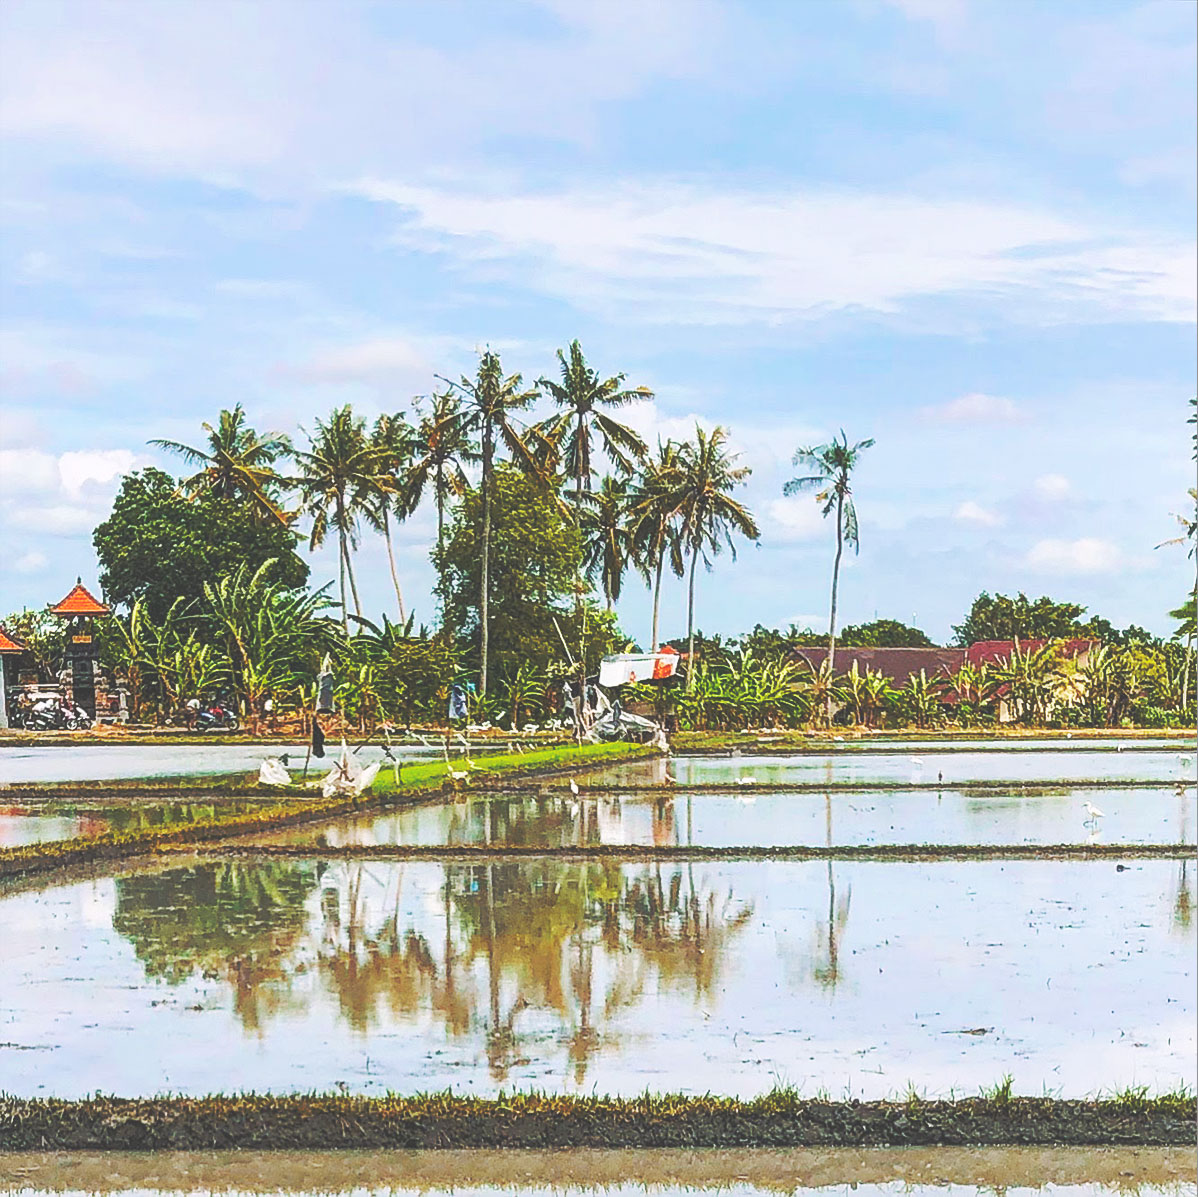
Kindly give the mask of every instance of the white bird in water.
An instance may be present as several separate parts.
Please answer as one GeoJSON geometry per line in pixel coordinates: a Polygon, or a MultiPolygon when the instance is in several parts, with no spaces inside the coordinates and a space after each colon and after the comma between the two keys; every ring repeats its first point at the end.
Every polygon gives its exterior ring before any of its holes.
{"type": "Polygon", "coordinates": [[[753,785],[757,785],[757,780],[754,776],[748,775],[742,775],[737,780],[737,784],[744,786],[753,785]]]}
{"type": "Polygon", "coordinates": [[[1082,804],[1087,814],[1087,818],[1086,823],[1090,825],[1095,824],[1100,819],[1105,817],[1104,813],[1087,800],[1082,804]]]}
{"type": "Polygon", "coordinates": [[[922,758],[917,756],[909,756],[909,762],[917,768],[922,768],[924,762],[922,758]]]}
{"type": "Polygon", "coordinates": [[[577,797],[581,791],[574,777],[569,778],[569,787],[571,794],[577,797]]]}

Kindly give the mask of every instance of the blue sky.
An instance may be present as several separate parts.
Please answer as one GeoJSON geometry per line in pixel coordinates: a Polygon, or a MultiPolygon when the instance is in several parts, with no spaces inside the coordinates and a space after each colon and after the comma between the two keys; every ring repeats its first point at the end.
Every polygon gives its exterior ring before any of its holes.
{"type": "MultiPolygon", "coordinates": [[[[958,0],[715,3],[637,0],[436,3],[10,0],[0,8],[0,528],[0,611],[45,604],[96,572],[89,531],[107,512],[121,472],[149,462],[178,469],[148,438],[200,439],[200,422],[240,400],[258,428],[293,433],[347,400],[367,416],[406,408],[442,374],[466,372],[484,343],[531,379],[553,370],[555,349],[578,336],[592,364],[657,393],[628,417],[650,438],[723,423],[754,473],[742,495],[762,523],[761,545],[721,559],[699,585],[698,623],[711,632],[825,619],[833,534],[810,500],[782,498],[793,449],[834,434],[876,438],[856,482],[862,548],[842,578],[841,620],[898,617],[944,639],[978,590],[1050,594],[1164,633],[1193,573],[1181,549],[1160,548],[1194,478],[1184,421],[1194,384],[1195,6],[1188,3],[1005,3],[958,0]]],[[[401,575],[419,617],[430,618],[432,511],[421,511],[400,532],[401,575]]],[[[382,547],[366,538],[360,555],[365,604],[377,612],[393,604],[382,547]]],[[[647,636],[648,599],[634,579],[619,610],[628,632],[647,636]]],[[[683,589],[666,594],[668,634],[684,627],[683,589]]],[[[314,579],[334,577],[333,557],[314,557],[314,579]]]]}

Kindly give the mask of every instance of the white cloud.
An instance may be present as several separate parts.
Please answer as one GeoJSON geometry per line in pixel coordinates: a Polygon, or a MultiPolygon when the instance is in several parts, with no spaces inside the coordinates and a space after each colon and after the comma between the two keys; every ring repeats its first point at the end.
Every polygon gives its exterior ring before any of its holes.
{"type": "Polygon", "coordinates": [[[1044,539],[1036,543],[1027,554],[1026,563],[1029,567],[1048,573],[1067,575],[1111,573],[1119,569],[1123,563],[1122,555],[1117,547],[1110,542],[1097,538],[1081,538],[1076,540],[1044,539]]]}
{"type": "MultiPolygon", "coordinates": [[[[1112,233],[1034,209],[986,201],[937,200],[899,194],[804,191],[725,191],[661,181],[555,193],[434,188],[367,178],[345,190],[403,209],[395,240],[405,248],[451,255],[464,270],[539,289],[615,316],[681,323],[781,323],[863,312],[927,322],[926,302],[951,299],[1003,320],[1041,324],[1111,320],[1192,322],[1195,299],[1195,247],[1139,233],[1112,233]]],[[[941,332],[947,316],[941,306],[935,313],[941,332]]]]}
{"type": "Polygon", "coordinates": [[[13,505],[4,518],[14,527],[43,534],[67,536],[90,532],[97,522],[96,512],[88,507],[66,504],[52,504],[43,506],[13,505]]]}
{"type": "Polygon", "coordinates": [[[57,457],[39,450],[17,448],[0,450],[0,494],[15,496],[32,493],[44,493],[56,490],[60,483],[57,457]]]}
{"type": "Polygon", "coordinates": [[[1033,490],[1038,497],[1047,501],[1056,502],[1068,498],[1072,493],[1072,486],[1068,479],[1062,475],[1053,473],[1038,477],[1033,484],[1033,490]]]}
{"type": "Polygon", "coordinates": [[[1003,521],[1001,517],[972,500],[968,500],[961,503],[954,512],[954,518],[959,521],[978,524],[989,527],[999,526],[1003,521]]]}
{"type": "Polygon", "coordinates": [[[813,496],[795,497],[770,500],[766,507],[769,524],[762,534],[781,541],[796,542],[817,539],[828,532],[828,527],[813,496]]]}
{"type": "Polygon", "coordinates": [[[69,497],[78,498],[89,483],[109,484],[134,468],[136,461],[135,455],[127,449],[66,451],[58,458],[58,469],[63,490],[69,497]]]}
{"type": "Polygon", "coordinates": [[[18,557],[13,566],[14,570],[21,574],[33,574],[41,572],[49,563],[49,559],[42,553],[34,549],[18,557]]]}
{"type": "Polygon", "coordinates": [[[979,392],[971,392],[943,404],[925,407],[921,412],[925,419],[941,423],[974,425],[1011,423],[1023,419],[1023,414],[1015,402],[1008,398],[994,396],[979,392]]]}

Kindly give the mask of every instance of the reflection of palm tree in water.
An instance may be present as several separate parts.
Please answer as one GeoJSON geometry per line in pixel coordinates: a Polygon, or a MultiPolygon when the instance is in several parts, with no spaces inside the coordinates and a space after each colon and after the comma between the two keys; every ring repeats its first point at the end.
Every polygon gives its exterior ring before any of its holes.
{"type": "MultiPolygon", "coordinates": [[[[813,976],[820,985],[833,991],[841,979],[839,966],[840,944],[847,921],[851,899],[851,886],[842,901],[837,903],[835,878],[833,862],[829,855],[827,866],[828,901],[826,931],[826,941],[822,931],[819,936],[821,953],[824,958],[813,966],[813,976]]],[[[832,795],[829,791],[825,794],[826,814],[826,845],[831,850],[833,842],[832,795]]]]}
{"type": "MultiPolygon", "coordinates": [[[[1194,899],[1189,886],[1187,872],[1189,860],[1183,857],[1180,863],[1176,895],[1173,909],[1174,925],[1186,931],[1192,924],[1194,899]]],[[[1188,843],[1188,801],[1183,790],[1181,796],[1181,824],[1179,838],[1180,843],[1188,843]]]]}

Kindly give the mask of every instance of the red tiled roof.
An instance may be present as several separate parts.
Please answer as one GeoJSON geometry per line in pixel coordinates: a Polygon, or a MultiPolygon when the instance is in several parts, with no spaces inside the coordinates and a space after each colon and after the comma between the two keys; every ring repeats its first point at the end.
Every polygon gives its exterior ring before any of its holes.
{"type": "Polygon", "coordinates": [[[7,633],[2,626],[0,628],[0,653],[22,653],[27,651],[27,647],[23,642],[7,633]]]}
{"type": "MultiPolygon", "coordinates": [[[[973,643],[966,651],[968,662],[975,665],[1009,659],[1013,653],[1016,641],[1012,640],[992,640],[973,643]]],[[[1092,648],[1099,642],[1089,637],[1056,641],[1065,657],[1076,657],[1092,648]]],[[[1021,639],[1018,643],[1021,650],[1026,653],[1037,651],[1043,648],[1049,641],[1042,639],[1021,639]]]]}
{"type": "MultiPolygon", "coordinates": [[[[959,648],[921,647],[900,648],[894,647],[845,647],[837,645],[835,664],[837,673],[848,673],[854,662],[862,673],[866,668],[876,671],[901,686],[923,669],[930,680],[934,676],[949,676],[957,671],[965,661],[965,650],[959,648]]],[[[827,648],[811,646],[797,649],[797,654],[808,661],[817,671],[827,659],[827,648]]]]}
{"type": "Polygon", "coordinates": [[[65,598],[56,605],[49,608],[50,612],[57,615],[102,615],[110,613],[110,607],[97,601],[79,581],[65,598]]]}

